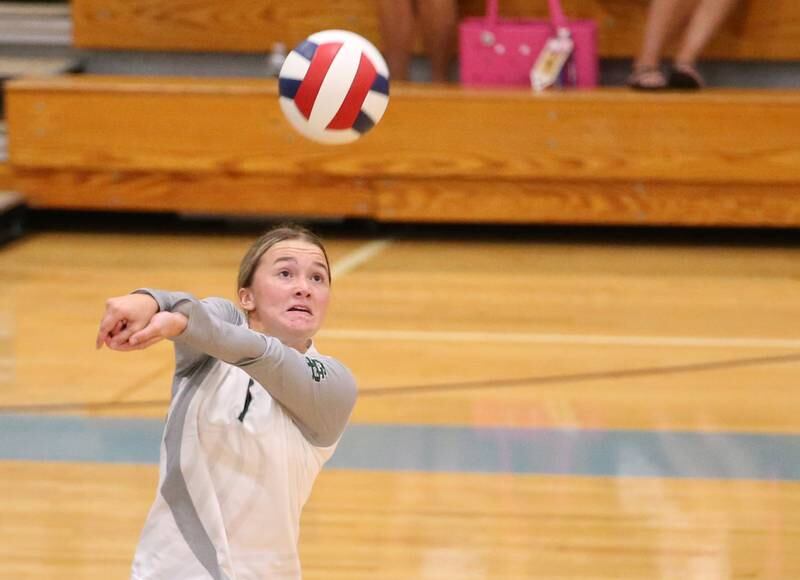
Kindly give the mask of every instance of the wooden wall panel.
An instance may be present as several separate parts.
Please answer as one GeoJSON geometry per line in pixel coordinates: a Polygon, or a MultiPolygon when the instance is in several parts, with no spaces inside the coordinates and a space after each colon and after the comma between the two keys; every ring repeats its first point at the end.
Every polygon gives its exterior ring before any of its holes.
{"type": "Polygon", "coordinates": [[[753,225],[800,225],[800,141],[795,130],[800,124],[800,94],[777,91],[706,91],[700,94],[644,94],[617,90],[532,94],[522,91],[481,91],[397,85],[384,122],[361,141],[347,146],[321,146],[297,136],[287,125],[278,106],[274,80],[124,78],[80,76],[12,81],[8,86],[7,104],[11,159],[18,186],[33,207],[173,211],[204,213],[364,217],[387,221],[753,225]]]}
{"type": "Polygon", "coordinates": [[[417,181],[383,180],[377,189],[376,216],[382,222],[472,222],[637,225],[746,226],[753,225],[783,227],[800,225],[800,185],[726,184],[682,184],[604,181],[594,182],[547,181],[539,182],[454,181],[442,180],[417,181]]]}
{"type": "MultiPolygon", "coordinates": [[[[160,2],[156,0],[73,0],[72,7],[75,46],[88,48],[163,50],[266,52],[275,41],[282,41],[291,47],[311,33],[322,29],[343,28],[360,33],[380,46],[381,40],[378,27],[376,2],[360,0],[334,0],[322,4],[308,0],[289,2],[278,0],[232,0],[222,3],[211,0],[189,0],[182,2],[160,2]]],[[[733,14],[705,52],[705,56],[714,58],[796,60],[800,55],[800,4],[794,0],[741,0],[733,14]]],[[[640,47],[648,0],[563,0],[564,9],[572,18],[591,18],[599,24],[599,54],[608,57],[631,57],[640,47]]],[[[546,0],[501,0],[501,15],[508,17],[546,17],[546,0]]],[[[460,0],[460,14],[466,17],[484,14],[484,0],[460,0]]]]}
{"type": "Polygon", "coordinates": [[[17,181],[31,208],[51,209],[173,212],[191,214],[370,218],[381,222],[606,224],[631,225],[759,226],[789,227],[800,226],[800,185],[781,186],[738,184],[714,185],[613,182],[498,182],[491,180],[291,179],[269,176],[242,176],[206,174],[100,172],[61,170],[20,170],[17,181]]]}
{"type": "Polygon", "coordinates": [[[273,176],[206,173],[200,174],[165,172],[118,172],[54,170],[26,170],[18,171],[18,187],[26,193],[28,205],[34,208],[54,208],[79,210],[94,209],[221,214],[297,215],[312,217],[368,217],[374,214],[374,198],[368,184],[355,180],[316,178],[302,179],[273,176]]]}
{"type": "Polygon", "coordinates": [[[12,169],[9,163],[5,162],[0,162],[0,191],[7,190],[12,190],[14,187],[14,178],[12,169]]]}
{"type": "Polygon", "coordinates": [[[332,0],[322,3],[305,0],[289,2],[282,0],[231,0],[224,2],[213,0],[191,0],[179,2],[165,2],[158,0],[79,0],[72,3],[73,33],[76,46],[84,48],[101,48],[158,50],[265,52],[270,50],[274,42],[283,41],[292,46],[313,32],[325,29],[341,28],[360,32],[374,41],[378,41],[375,2],[356,0],[332,0]]]}
{"type": "Polygon", "coordinates": [[[542,179],[596,180],[601,179],[693,182],[800,183],[800,93],[707,91],[696,95],[667,94],[655,95],[613,90],[535,95],[524,92],[397,87],[381,125],[359,142],[343,147],[315,145],[291,131],[278,108],[275,81],[175,79],[162,85],[149,79],[78,76],[73,78],[19,80],[8,85],[8,119],[11,163],[23,167],[140,171],[147,170],[342,177],[542,179]]]}

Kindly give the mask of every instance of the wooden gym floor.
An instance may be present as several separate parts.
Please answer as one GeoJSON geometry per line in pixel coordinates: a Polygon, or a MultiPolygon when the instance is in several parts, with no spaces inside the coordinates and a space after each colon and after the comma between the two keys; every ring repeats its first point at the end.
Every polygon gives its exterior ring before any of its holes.
{"type": "MultiPolygon", "coordinates": [[[[334,268],[334,302],[317,347],[346,361],[360,380],[361,396],[350,426],[334,458],[319,478],[302,520],[301,555],[306,579],[663,578],[800,578],[800,335],[800,244],[796,235],[751,231],[744,240],[730,234],[514,229],[387,229],[372,236],[328,224],[325,231],[334,268]]],[[[145,285],[232,298],[237,262],[256,232],[234,228],[149,231],[106,227],[62,228],[49,225],[0,250],[0,578],[105,580],[126,577],[138,534],[155,491],[158,444],[172,374],[169,343],[133,355],[93,350],[94,336],[105,298],[145,285]]]]}

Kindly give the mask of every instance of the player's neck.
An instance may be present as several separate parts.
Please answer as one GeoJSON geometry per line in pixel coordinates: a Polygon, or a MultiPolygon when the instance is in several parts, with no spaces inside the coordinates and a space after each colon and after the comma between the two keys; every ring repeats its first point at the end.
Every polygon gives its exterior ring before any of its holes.
{"type": "Polygon", "coordinates": [[[283,336],[278,333],[266,328],[260,321],[256,319],[252,315],[247,318],[248,327],[252,330],[278,339],[284,344],[296,350],[301,353],[305,353],[309,349],[312,344],[312,339],[307,337],[291,337],[283,336]]]}

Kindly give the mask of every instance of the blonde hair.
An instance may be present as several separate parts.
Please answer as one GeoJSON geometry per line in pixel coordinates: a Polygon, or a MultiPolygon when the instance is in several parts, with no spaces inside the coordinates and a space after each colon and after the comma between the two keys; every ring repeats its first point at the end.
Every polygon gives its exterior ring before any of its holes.
{"type": "Polygon", "coordinates": [[[317,246],[322,252],[324,256],[329,281],[331,281],[330,266],[326,250],[322,241],[317,235],[307,228],[294,224],[282,224],[271,229],[257,239],[248,250],[241,261],[237,280],[237,290],[248,287],[252,284],[252,280],[261,258],[270,248],[280,242],[290,240],[301,240],[317,246]]]}

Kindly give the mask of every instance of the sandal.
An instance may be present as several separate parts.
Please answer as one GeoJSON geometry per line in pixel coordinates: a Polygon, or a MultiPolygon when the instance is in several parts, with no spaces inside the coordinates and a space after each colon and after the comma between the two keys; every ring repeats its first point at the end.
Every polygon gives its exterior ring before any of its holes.
{"type": "Polygon", "coordinates": [[[681,90],[697,90],[703,88],[705,85],[703,78],[694,66],[690,64],[676,63],[670,72],[668,82],[668,87],[672,89],[681,90]]]}
{"type": "Polygon", "coordinates": [[[657,91],[667,88],[667,80],[659,67],[643,67],[641,68],[635,68],[627,80],[627,84],[631,89],[645,91],[657,91]]]}

